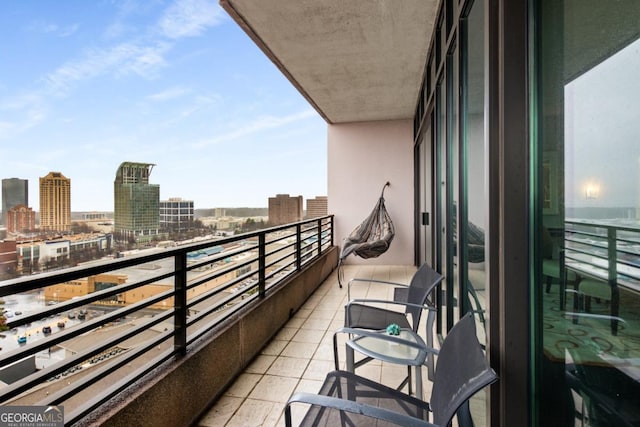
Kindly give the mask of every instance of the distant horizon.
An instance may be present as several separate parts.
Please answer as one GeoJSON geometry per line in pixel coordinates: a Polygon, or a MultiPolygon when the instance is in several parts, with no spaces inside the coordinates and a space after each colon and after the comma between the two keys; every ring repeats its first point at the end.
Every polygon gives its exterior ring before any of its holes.
{"type": "Polygon", "coordinates": [[[29,180],[29,207],[39,212],[38,180],[52,171],[59,172],[71,180],[71,209],[77,212],[113,210],[113,183],[118,166],[125,161],[155,164],[149,183],[160,186],[160,198],[180,197],[205,206],[261,206],[275,191],[311,197],[327,193],[327,124],[270,60],[214,0],[169,0],[154,2],[0,2],[0,56],[4,59],[0,72],[0,177],[29,180]]]}

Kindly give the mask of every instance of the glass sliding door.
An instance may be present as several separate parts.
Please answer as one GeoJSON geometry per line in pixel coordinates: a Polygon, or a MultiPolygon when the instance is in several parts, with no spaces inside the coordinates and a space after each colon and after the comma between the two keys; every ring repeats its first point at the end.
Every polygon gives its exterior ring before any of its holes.
{"type": "Polygon", "coordinates": [[[460,287],[460,259],[459,254],[461,237],[459,231],[460,220],[459,197],[460,154],[459,145],[459,66],[457,45],[453,44],[447,56],[446,65],[447,78],[446,83],[446,109],[447,113],[446,122],[447,135],[445,143],[447,183],[444,204],[447,225],[446,266],[447,287],[446,292],[446,320],[447,330],[451,329],[459,317],[460,287]]]}
{"type": "Polygon", "coordinates": [[[444,335],[447,330],[447,307],[449,307],[447,295],[449,291],[451,281],[448,275],[449,270],[448,255],[450,227],[447,214],[447,193],[449,176],[447,159],[446,104],[446,92],[444,88],[444,83],[441,79],[436,86],[436,137],[434,142],[436,157],[436,171],[435,199],[437,207],[435,220],[437,241],[436,248],[436,270],[442,274],[444,278],[440,285],[440,291],[437,296],[438,312],[436,328],[439,334],[444,335]]]}
{"type": "MultiPolygon", "coordinates": [[[[422,213],[432,208],[427,228],[425,218],[419,216],[417,221],[418,261],[432,261],[434,268],[444,276],[437,294],[437,333],[442,340],[464,313],[471,311],[475,313],[479,339],[486,344],[485,316],[487,312],[485,255],[488,249],[485,244],[485,237],[488,193],[486,176],[487,148],[485,133],[485,45],[484,40],[485,0],[470,0],[461,2],[445,2],[436,21],[436,30],[423,84],[425,105],[420,104],[416,112],[416,164],[418,168],[416,192],[417,211],[422,213]]],[[[484,393],[479,393],[471,403],[473,420],[481,426],[486,419],[486,402],[484,393]]]]}
{"type": "Polygon", "coordinates": [[[640,64],[640,2],[629,0],[606,2],[594,0],[538,0],[536,11],[535,57],[536,69],[534,89],[537,121],[534,193],[536,245],[533,282],[537,365],[536,394],[539,398],[535,414],[540,426],[640,426],[640,106],[640,80],[637,76],[640,64]]]}
{"type": "Polygon", "coordinates": [[[483,0],[475,0],[468,9],[468,14],[463,18],[461,30],[462,49],[461,62],[461,77],[462,109],[461,120],[462,148],[463,152],[461,169],[462,173],[463,208],[460,213],[464,246],[461,257],[465,262],[461,270],[461,283],[466,305],[464,311],[473,310],[476,314],[476,322],[480,342],[486,342],[485,330],[486,297],[485,286],[486,279],[485,260],[485,217],[487,209],[486,202],[485,155],[484,108],[484,4],[483,0]]]}
{"type": "Polygon", "coordinates": [[[433,145],[432,118],[432,114],[427,114],[427,118],[424,125],[426,128],[416,147],[418,182],[418,214],[417,228],[418,252],[417,256],[419,265],[426,263],[433,266],[433,243],[432,230],[433,212],[432,208],[433,196],[433,158],[432,151],[433,145]]]}

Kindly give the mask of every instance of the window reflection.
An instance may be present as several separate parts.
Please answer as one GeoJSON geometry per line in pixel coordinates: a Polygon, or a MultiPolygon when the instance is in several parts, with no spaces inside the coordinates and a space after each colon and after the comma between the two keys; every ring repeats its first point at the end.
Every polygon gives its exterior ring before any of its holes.
{"type": "Polygon", "coordinates": [[[637,2],[621,2],[608,5],[606,10],[594,3],[541,1],[542,23],[540,45],[540,117],[539,206],[543,221],[539,233],[539,322],[542,350],[540,425],[640,426],[640,188],[640,125],[637,102],[640,97],[640,83],[636,76],[640,63],[640,44],[637,27],[624,17],[640,12],[637,2]],[[600,36],[598,41],[586,36],[596,22],[600,36]]]}
{"type": "Polygon", "coordinates": [[[463,74],[465,80],[462,86],[464,95],[464,144],[466,172],[465,189],[466,210],[461,217],[466,219],[465,230],[466,236],[467,284],[468,308],[476,313],[476,323],[480,342],[486,342],[485,324],[486,300],[485,283],[486,279],[485,260],[485,217],[486,207],[485,174],[484,101],[484,57],[483,53],[484,27],[484,2],[476,0],[465,23],[465,62],[463,74]]]}

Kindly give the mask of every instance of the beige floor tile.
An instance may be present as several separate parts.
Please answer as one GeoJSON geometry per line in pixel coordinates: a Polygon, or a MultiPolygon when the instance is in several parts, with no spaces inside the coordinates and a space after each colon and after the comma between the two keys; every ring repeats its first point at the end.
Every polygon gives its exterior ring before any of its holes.
{"type": "Polygon", "coordinates": [[[281,356],[301,358],[305,358],[310,359],[316,351],[318,344],[307,343],[301,342],[290,342],[281,353],[281,356]]]}
{"type": "Polygon", "coordinates": [[[252,362],[245,370],[246,372],[251,373],[264,374],[275,360],[277,356],[271,355],[263,355],[261,354],[255,358],[252,362]]]}
{"type": "Polygon", "coordinates": [[[280,355],[282,351],[286,346],[289,342],[290,341],[282,340],[277,340],[273,339],[262,351],[262,354],[267,355],[271,355],[276,356],[280,355]]]}
{"type": "Polygon", "coordinates": [[[310,318],[302,324],[301,328],[306,329],[320,331],[325,331],[329,329],[329,325],[331,325],[332,319],[322,319],[310,318]]]}
{"type": "Polygon", "coordinates": [[[322,342],[321,343],[316,350],[315,354],[313,355],[313,359],[317,360],[330,361],[333,365],[334,357],[333,342],[322,342]]]}
{"type": "Polygon", "coordinates": [[[382,365],[380,364],[368,363],[356,369],[356,374],[369,379],[373,381],[380,382],[381,378],[382,365]]]}
{"type": "Polygon", "coordinates": [[[334,370],[334,361],[311,360],[308,365],[302,377],[302,378],[307,379],[323,381],[325,378],[327,373],[334,370]]]}
{"type": "Polygon", "coordinates": [[[291,320],[296,319],[304,319],[306,320],[313,311],[314,310],[310,308],[305,305],[297,311],[294,315],[291,320]]]}
{"type": "Polygon", "coordinates": [[[315,310],[309,315],[309,319],[327,319],[332,320],[336,313],[336,310],[329,310],[321,308],[319,308],[315,310]]]}
{"type": "MultiPolygon", "coordinates": [[[[380,382],[390,387],[394,388],[398,387],[407,376],[408,371],[406,366],[400,365],[396,365],[384,364],[381,370],[380,382]]],[[[412,390],[414,394],[416,389],[415,382],[415,376],[413,368],[411,372],[412,378],[412,384],[413,382],[412,390]]],[[[402,390],[406,393],[408,392],[408,388],[406,387],[402,390]]],[[[423,377],[423,388],[425,382],[423,377]]]]}
{"type": "Polygon", "coordinates": [[[278,332],[274,338],[274,339],[279,340],[281,340],[290,341],[293,336],[298,332],[298,328],[293,328],[285,326],[278,332]]]}
{"type": "Polygon", "coordinates": [[[244,373],[238,377],[231,387],[227,390],[226,395],[236,397],[247,397],[262,377],[261,374],[248,373],[244,373]]]}
{"type": "Polygon", "coordinates": [[[265,375],[254,388],[249,397],[251,399],[266,400],[272,402],[284,403],[288,400],[299,381],[297,378],[293,378],[271,375],[265,375]]]}
{"type": "Polygon", "coordinates": [[[309,363],[309,358],[298,358],[281,356],[276,359],[267,372],[267,375],[275,375],[284,377],[301,378],[309,363]]]}
{"type": "Polygon", "coordinates": [[[284,403],[274,403],[271,411],[270,411],[263,424],[263,427],[268,427],[277,426],[279,421],[282,417],[285,405],[284,403]]]}
{"type": "Polygon", "coordinates": [[[213,407],[203,418],[199,420],[198,427],[217,427],[224,426],[242,404],[245,399],[229,396],[222,396],[213,407]]]}
{"type": "Polygon", "coordinates": [[[325,318],[309,318],[304,323],[301,328],[304,329],[317,330],[326,331],[331,323],[333,319],[325,318]]]}
{"type": "Polygon", "coordinates": [[[317,345],[323,338],[327,330],[307,329],[300,329],[292,339],[291,341],[293,342],[312,343],[317,345]]]}
{"type": "Polygon", "coordinates": [[[264,422],[271,416],[276,403],[263,400],[247,399],[242,405],[242,406],[233,416],[224,427],[260,427],[269,425],[264,422]]]}
{"type": "MultiPolygon", "coordinates": [[[[291,405],[291,418],[293,426],[299,426],[308,408],[308,405],[296,404],[291,405]]],[[[277,422],[274,426],[277,427],[285,427],[286,425],[284,412],[283,412],[277,422]]]]}
{"type": "Polygon", "coordinates": [[[287,327],[298,328],[300,328],[305,321],[307,320],[308,316],[304,317],[294,317],[290,319],[287,323],[287,327]]]}
{"type": "Polygon", "coordinates": [[[310,379],[301,379],[296,388],[295,392],[318,393],[320,390],[324,380],[324,376],[321,381],[310,379]]]}

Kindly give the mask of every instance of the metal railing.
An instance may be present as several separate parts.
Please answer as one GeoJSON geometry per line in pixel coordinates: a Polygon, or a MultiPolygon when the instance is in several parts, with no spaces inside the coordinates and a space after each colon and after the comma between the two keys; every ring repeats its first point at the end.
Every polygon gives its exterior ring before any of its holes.
{"type": "Polygon", "coordinates": [[[333,215],[322,217],[235,236],[156,251],[18,279],[0,282],[0,297],[8,301],[14,298],[30,298],[29,310],[14,311],[6,323],[10,330],[3,333],[0,346],[9,347],[0,352],[0,377],[7,385],[0,389],[0,404],[65,405],[65,424],[73,424],[138,381],[171,358],[185,356],[192,344],[254,300],[262,298],[283,279],[305,267],[333,246],[333,215]],[[82,295],[69,296],[92,283],[95,288],[82,295]],[[120,284],[108,283],[109,278],[120,278],[120,284]]]}
{"type": "Polygon", "coordinates": [[[567,220],[565,231],[565,262],[569,265],[577,266],[594,276],[609,282],[614,286],[623,286],[640,293],[640,227],[613,223],[604,221],[567,220]]]}
{"type": "Polygon", "coordinates": [[[602,317],[610,320],[612,335],[617,335],[619,322],[625,320],[619,317],[620,309],[620,289],[640,293],[640,227],[604,221],[566,221],[564,244],[564,268],[575,275],[574,290],[567,290],[573,293],[574,322],[578,321],[576,312],[583,306],[588,311],[592,294],[597,297],[601,296],[610,301],[610,314],[602,317]]]}

